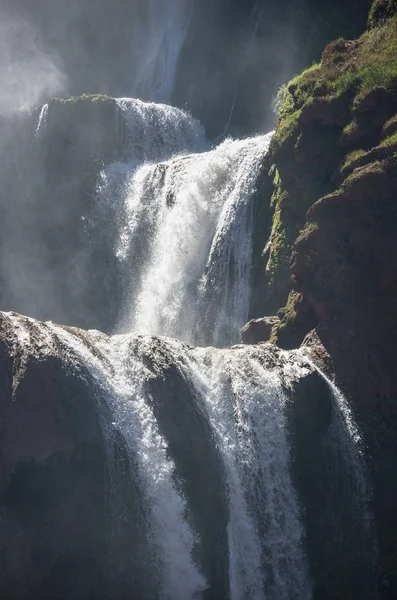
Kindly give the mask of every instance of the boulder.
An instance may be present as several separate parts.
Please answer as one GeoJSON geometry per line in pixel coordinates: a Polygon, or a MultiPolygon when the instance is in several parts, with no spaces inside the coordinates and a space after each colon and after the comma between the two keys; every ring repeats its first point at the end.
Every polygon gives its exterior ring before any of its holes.
{"type": "Polygon", "coordinates": [[[270,338],[273,327],[279,323],[279,319],[276,315],[270,317],[266,317],[250,320],[246,325],[241,328],[241,340],[243,344],[256,344],[260,342],[267,342],[270,338]]]}

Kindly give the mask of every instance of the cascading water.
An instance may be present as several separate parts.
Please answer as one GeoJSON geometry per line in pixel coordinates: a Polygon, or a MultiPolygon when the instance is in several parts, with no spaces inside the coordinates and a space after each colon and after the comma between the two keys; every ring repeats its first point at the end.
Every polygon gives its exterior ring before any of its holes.
{"type": "Polygon", "coordinates": [[[133,98],[120,98],[116,100],[126,123],[126,133],[125,154],[131,172],[136,164],[147,162],[152,163],[164,160],[174,155],[183,153],[188,150],[198,151],[206,147],[204,131],[199,122],[180,109],[164,104],[144,102],[133,98]]]}
{"type": "MultiPolygon", "coordinates": [[[[15,359],[14,394],[31,353],[41,362],[44,354],[60,353],[69,364],[91,376],[111,472],[116,473],[120,467],[112,450],[113,431],[120,434],[127,448],[131,479],[139,489],[146,515],[138,516],[142,547],[140,551],[150,575],[143,588],[143,600],[310,600],[312,594],[308,562],[305,551],[305,530],[302,510],[290,468],[293,455],[290,432],[290,411],[298,382],[316,373],[301,353],[280,351],[267,344],[249,347],[238,346],[228,349],[194,348],[172,339],[128,334],[108,337],[96,331],[84,332],[6,314],[15,359]],[[187,492],[192,484],[200,501],[187,492]],[[215,489],[220,497],[210,495],[215,489]]],[[[326,516],[354,519],[352,527],[361,551],[363,541],[371,551],[372,534],[368,529],[365,481],[355,446],[356,432],[342,398],[332,387],[334,415],[325,438],[326,445],[342,442],[342,452],[335,463],[326,464],[326,477],[330,466],[348,480],[348,490],[338,488],[334,491],[345,495],[327,508],[326,516]]],[[[371,588],[362,598],[374,598],[371,588]]],[[[137,563],[131,553],[131,569],[137,563]]],[[[109,476],[109,485],[118,478],[109,476]]],[[[130,553],[137,550],[132,541],[130,553]]],[[[320,378],[329,393],[328,383],[320,378]]],[[[138,571],[135,578],[145,577],[138,571]]]]}
{"type": "Polygon", "coordinates": [[[239,341],[239,329],[248,317],[254,212],[256,186],[272,134],[239,141],[227,140],[213,150],[201,152],[206,146],[201,128],[198,123],[179,110],[160,105],[152,105],[133,100],[118,100],[126,116],[128,129],[126,149],[127,162],[110,166],[102,175],[100,190],[101,203],[116,200],[124,203],[123,225],[117,252],[124,266],[125,279],[130,281],[129,301],[122,328],[142,333],[175,336],[190,343],[224,345],[239,341]]]}
{"type": "MultiPolygon", "coordinates": [[[[266,350],[240,348],[235,350],[217,351],[210,349],[196,349],[190,364],[217,441],[225,467],[229,493],[229,512],[228,539],[230,563],[230,592],[232,600],[264,598],[286,600],[310,598],[311,594],[306,559],[302,546],[303,536],[298,502],[289,471],[290,453],[286,429],[286,410],[287,398],[283,389],[279,373],[265,364],[266,350]]],[[[296,370],[305,368],[296,363],[296,370]]]]}
{"type": "MultiPolygon", "coordinates": [[[[213,149],[208,146],[201,125],[188,114],[170,106],[125,98],[117,99],[118,110],[125,123],[123,160],[105,167],[98,181],[96,211],[112,204],[118,231],[114,250],[120,262],[124,283],[124,311],[119,334],[109,337],[94,331],[79,332],[49,324],[42,326],[56,338],[68,357],[88,369],[107,407],[98,404],[111,473],[120,468],[112,448],[112,432],[120,435],[127,449],[130,478],[136,483],[145,508],[140,543],[149,577],[144,584],[144,600],[310,600],[312,588],[305,527],[307,519],[292,466],[295,460],[290,413],[297,383],[316,371],[301,353],[280,352],[269,345],[227,347],[239,341],[239,330],[249,315],[256,194],[272,134],[241,140],[226,140],[213,149]],[[206,486],[216,490],[213,497],[205,497],[206,486]]],[[[334,395],[334,413],[327,440],[331,455],[335,444],[343,444],[343,457],[338,459],[338,468],[344,472],[343,482],[355,481],[349,493],[358,518],[357,536],[372,540],[367,508],[367,493],[361,464],[355,452],[356,435],[340,398],[334,395]]],[[[31,343],[18,323],[16,327],[21,345],[31,343]]],[[[331,518],[346,514],[345,508],[336,501],[331,518]]],[[[45,127],[46,109],[42,108],[37,131],[45,127]]]]}
{"type": "MultiPolygon", "coordinates": [[[[116,203],[120,234],[115,251],[121,263],[125,286],[125,310],[120,329],[136,335],[115,335],[110,343],[98,339],[95,344],[112,366],[112,372],[102,373],[103,380],[110,382],[114,425],[122,434],[132,454],[138,457],[142,491],[153,513],[149,536],[158,562],[160,596],[168,599],[211,597],[215,577],[200,558],[203,535],[179,472],[181,459],[175,452],[173,439],[165,434],[154,406],[159,400],[154,380],[166,378],[171,364],[187,384],[195,409],[205,418],[223,470],[227,501],[226,547],[222,550],[228,567],[228,589],[215,596],[239,600],[310,600],[311,588],[301,508],[290,469],[291,451],[287,422],[291,382],[313,370],[299,354],[273,363],[265,347],[227,349],[191,348],[178,341],[143,336],[169,336],[193,345],[226,347],[239,341],[239,329],[248,317],[256,192],[271,134],[243,140],[227,140],[209,150],[199,123],[178,109],[123,98],[117,102],[126,121],[127,131],[124,160],[103,170],[98,191],[99,204],[116,203]]],[[[357,510],[365,522],[368,500],[360,464],[354,456],[354,432],[344,419],[335,421],[332,435],[344,440],[345,455],[351,478],[358,482],[353,491],[357,510]]]]}
{"type": "Polygon", "coordinates": [[[39,138],[43,135],[44,135],[47,125],[48,111],[49,106],[48,104],[44,104],[41,109],[40,112],[38,121],[36,129],[36,137],[39,138]]]}
{"type": "Polygon", "coordinates": [[[191,343],[227,345],[238,340],[238,331],[247,318],[250,292],[250,271],[252,256],[252,240],[254,196],[258,174],[270,140],[270,135],[243,141],[226,141],[213,151],[204,154],[182,156],[161,165],[162,179],[158,180],[159,165],[145,167],[140,197],[134,196],[135,183],[143,174],[138,172],[132,184],[132,194],[127,200],[127,229],[124,233],[119,253],[123,257],[133,256],[128,245],[135,242],[135,229],[142,217],[142,204],[150,200],[150,205],[143,210],[154,212],[155,220],[146,240],[146,260],[140,274],[140,287],[134,286],[130,321],[132,330],[144,333],[173,336],[191,343]]]}
{"type": "Polygon", "coordinates": [[[172,95],[178,60],[185,38],[191,15],[192,5],[188,0],[171,0],[167,2],[160,0],[146,0],[140,8],[141,18],[137,21],[136,28],[132,33],[133,46],[132,53],[134,66],[132,76],[133,85],[130,93],[134,97],[157,102],[171,102],[172,95]]]}

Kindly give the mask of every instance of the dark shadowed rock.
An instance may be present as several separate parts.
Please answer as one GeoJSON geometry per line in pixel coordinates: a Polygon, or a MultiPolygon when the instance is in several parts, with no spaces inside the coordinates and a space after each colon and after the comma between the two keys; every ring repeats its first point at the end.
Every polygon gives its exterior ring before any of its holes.
{"type": "Polygon", "coordinates": [[[270,339],[272,328],[279,323],[279,317],[265,317],[251,320],[240,330],[242,344],[256,344],[260,342],[266,342],[270,339]]]}
{"type": "Polygon", "coordinates": [[[305,336],[301,348],[304,349],[305,354],[320,370],[323,373],[331,380],[335,379],[334,367],[332,359],[322,343],[317,331],[314,329],[305,336]]]}
{"type": "Polygon", "coordinates": [[[320,374],[316,373],[300,379],[294,387],[293,401],[288,412],[290,433],[293,451],[292,473],[304,511],[303,518],[306,530],[305,542],[310,564],[313,582],[313,600],[336,600],[344,597],[353,600],[374,600],[377,585],[373,567],[373,538],[367,532],[357,502],[350,452],[343,423],[340,419],[338,405],[329,387],[320,374]]]}
{"type": "Polygon", "coordinates": [[[5,600],[85,600],[89,598],[108,599],[115,594],[117,598],[131,597],[132,590],[138,590],[142,576],[142,566],[134,568],[138,558],[131,563],[130,553],[134,553],[134,540],[139,537],[134,529],[137,516],[134,490],[129,476],[123,475],[122,465],[127,459],[122,440],[111,440],[120,469],[113,476],[113,484],[120,502],[128,503],[129,511],[122,511],[122,528],[116,545],[111,544],[111,528],[118,522],[110,519],[108,484],[108,454],[110,450],[101,419],[107,412],[105,398],[90,373],[64,344],[50,326],[15,314],[0,313],[0,597],[5,600]]]}

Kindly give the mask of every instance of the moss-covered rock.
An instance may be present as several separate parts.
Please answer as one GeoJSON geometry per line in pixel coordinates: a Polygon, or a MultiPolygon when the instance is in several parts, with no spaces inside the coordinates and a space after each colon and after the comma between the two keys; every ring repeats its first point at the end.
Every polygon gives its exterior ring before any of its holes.
{"type": "Polygon", "coordinates": [[[364,33],[357,41],[336,40],[326,47],[320,63],[315,64],[282,88],[278,98],[280,109],[279,121],[271,146],[271,160],[276,165],[272,203],[274,209],[272,234],[268,248],[267,272],[269,312],[274,312],[274,299],[287,298],[290,287],[288,266],[293,245],[305,226],[306,212],[318,199],[333,193],[349,177],[357,178],[360,168],[385,160],[395,152],[395,116],[397,109],[397,17],[392,16],[385,23],[364,33]],[[283,291],[274,295],[274,289],[283,291]]]}
{"type": "Polygon", "coordinates": [[[287,303],[285,307],[280,309],[278,315],[280,322],[275,324],[271,336],[270,341],[276,344],[283,349],[291,349],[300,346],[304,339],[309,328],[315,327],[317,320],[313,307],[308,303],[302,295],[292,290],[288,297],[287,303]]]}

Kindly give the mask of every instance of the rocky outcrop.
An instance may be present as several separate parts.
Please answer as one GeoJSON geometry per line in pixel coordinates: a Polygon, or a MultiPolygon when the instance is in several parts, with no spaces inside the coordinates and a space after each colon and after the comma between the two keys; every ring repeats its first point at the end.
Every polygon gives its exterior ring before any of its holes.
{"type": "Polygon", "coordinates": [[[303,343],[313,360],[334,375],[349,399],[367,445],[367,456],[374,484],[374,510],[379,539],[379,559],[382,598],[392,598],[397,592],[395,569],[397,542],[393,526],[397,513],[397,481],[391,456],[397,451],[397,379],[393,361],[397,351],[396,272],[397,248],[395,237],[397,210],[396,116],[397,112],[397,20],[395,3],[381,0],[373,3],[369,23],[371,28],[356,41],[337,40],[326,47],[320,62],[286,85],[280,116],[271,151],[274,164],[273,228],[268,250],[267,273],[271,275],[263,300],[273,315],[274,298],[278,298],[286,306],[279,311],[280,323],[273,331],[271,340],[285,348],[297,347],[303,343]]]}

